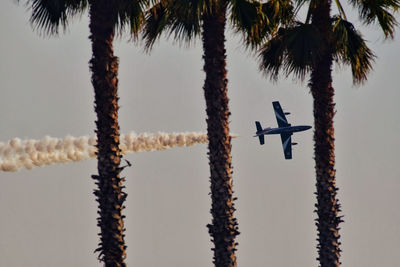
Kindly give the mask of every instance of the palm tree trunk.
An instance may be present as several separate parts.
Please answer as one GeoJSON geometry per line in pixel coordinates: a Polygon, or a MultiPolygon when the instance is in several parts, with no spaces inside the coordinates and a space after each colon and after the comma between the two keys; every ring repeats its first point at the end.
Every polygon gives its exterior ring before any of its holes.
{"type": "Polygon", "coordinates": [[[331,0],[320,0],[312,15],[312,22],[318,29],[323,39],[326,48],[321,57],[313,68],[309,85],[314,99],[314,118],[315,122],[314,133],[314,140],[315,144],[314,149],[315,159],[317,198],[316,211],[318,216],[316,220],[316,224],[318,232],[318,249],[319,255],[318,259],[321,267],[336,267],[340,265],[339,230],[339,225],[342,221],[341,216],[337,216],[341,210],[336,197],[337,191],[335,173],[334,136],[333,118],[335,114],[333,98],[334,96],[334,90],[332,86],[332,65],[333,61],[332,52],[332,33],[330,17],[331,0]]]}
{"type": "Polygon", "coordinates": [[[92,58],[90,61],[90,67],[92,74],[92,82],[95,94],[95,111],[97,115],[96,126],[98,155],[98,175],[92,176],[98,187],[94,192],[99,205],[99,216],[97,225],[101,228],[99,248],[95,250],[99,252],[99,259],[104,262],[106,267],[116,267],[126,266],[124,260],[126,256],[125,252],[124,229],[122,210],[124,208],[123,203],[127,195],[122,191],[124,187],[122,184],[125,178],[120,178],[120,174],[121,170],[120,166],[121,154],[119,147],[118,102],[117,90],[118,86],[118,81],[117,77],[118,69],[118,58],[113,55],[113,50],[114,28],[117,18],[117,14],[114,1],[104,0],[90,0],[90,37],[92,44],[92,58]]]}
{"type": "Polygon", "coordinates": [[[224,33],[226,21],[226,6],[222,3],[217,10],[203,16],[203,30],[202,34],[204,57],[204,69],[206,76],[204,87],[203,87],[206,101],[207,123],[207,127],[209,142],[209,157],[212,206],[210,211],[212,215],[212,223],[208,225],[209,232],[214,244],[214,254],[213,261],[216,267],[236,267],[236,248],[235,237],[239,234],[237,221],[233,214],[235,210],[234,206],[232,177],[231,154],[231,138],[229,134],[229,112],[227,92],[227,79],[225,47],[225,37],[224,33]]]}

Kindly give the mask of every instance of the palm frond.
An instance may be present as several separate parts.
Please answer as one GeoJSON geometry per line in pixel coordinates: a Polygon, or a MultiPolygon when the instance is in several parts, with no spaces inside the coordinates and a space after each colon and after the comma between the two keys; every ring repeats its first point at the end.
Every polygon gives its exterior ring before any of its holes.
{"type": "Polygon", "coordinates": [[[296,26],[285,29],[280,29],[276,35],[261,49],[261,63],[260,68],[263,72],[275,80],[278,76],[279,72],[281,69],[286,77],[292,74],[297,78],[303,80],[305,76],[311,69],[319,58],[322,50],[322,40],[318,31],[314,25],[298,23],[296,26]]]}
{"type": "Polygon", "coordinates": [[[174,34],[174,39],[179,42],[190,43],[194,38],[200,34],[201,30],[201,17],[205,12],[209,12],[208,10],[211,6],[208,0],[204,1],[200,0],[186,0],[184,1],[174,1],[173,12],[174,16],[172,16],[173,20],[170,31],[171,34],[174,34]]]}
{"type": "Polygon", "coordinates": [[[292,23],[294,18],[294,6],[291,0],[270,0],[262,5],[262,10],[264,14],[266,14],[283,25],[287,25],[288,23],[292,23]]]}
{"type": "Polygon", "coordinates": [[[319,3],[318,1],[320,0],[308,0],[309,2],[309,4],[306,17],[305,22],[305,24],[309,24],[311,20],[312,15],[314,12],[314,11],[317,7],[319,3]]]}
{"type": "Polygon", "coordinates": [[[145,0],[120,0],[118,7],[118,21],[116,27],[121,33],[128,24],[132,35],[136,40],[140,30],[144,23],[145,19],[145,15],[144,13],[147,7],[149,7],[149,1],[145,0]]]}
{"type": "Polygon", "coordinates": [[[233,25],[237,32],[239,32],[243,34],[245,45],[255,48],[277,29],[279,25],[287,25],[294,21],[293,7],[290,1],[284,0],[271,0],[265,3],[257,2],[259,1],[239,0],[230,0],[231,14],[230,18],[233,25]]]}
{"type": "Polygon", "coordinates": [[[394,32],[395,28],[398,24],[392,12],[396,12],[400,6],[400,0],[350,0],[350,2],[353,6],[359,10],[359,15],[362,21],[367,24],[371,24],[377,22],[380,26],[386,38],[394,38],[394,32]]]}
{"type": "Polygon", "coordinates": [[[286,74],[288,75],[292,73],[297,77],[303,80],[305,76],[311,69],[311,68],[319,58],[322,48],[322,40],[319,32],[314,25],[298,23],[298,25],[287,32],[286,37],[287,54],[287,58],[285,66],[286,74]]]}
{"type": "Polygon", "coordinates": [[[194,38],[196,36],[200,34],[201,28],[201,16],[204,11],[204,8],[208,8],[204,1],[194,0],[181,1],[167,0],[161,0],[151,8],[148,11],[146,15],[146,20],[143,33],[147,49],[151,49],[155,41],[160,37],[163,32],[166,32],[169,36],[173,34],[176,41],[190,43],[194,38]]]}
{"type": "Polygon", "coordinates": [[[169,17],[170,13],[170,8],[166,7],[171,3],[168,1],[162,0],[154,5],[146,12],[144,29],[143,30],[143,38],[145,41],[145,45],[147,49],[151,49],[155,41],[159,38],[162,33],[169,25],[171,21],[169,17]]]}
{"type": "Polygon", "coordinates": [[[285,37],[286,29],[280,28],[274,36],[267,42],[263,46],[260,50],[259,54],[260,62],[259,69],[267,76],[274,80],[277,80],[283,64],[285,59],[285,54],[286,50],[285,43],[285,37]]]}
{"type": "Polygon", "coordinates": [[[53,35],[58,34],[60,27],[64,30],[67,28],[68,22],[74,16],[82,14],[86,9],[88,4],[87,0],[27,0],[26,3],[32,11],[30,22],[34,28],[46,34],[53,35]]]}
{"type": "Polygon", "coordinates": [[[346,17],[345,11],[340,1],[341,0],[335,0],[337,6],[341,17],[343,17],[346,21],[347,19],[347,15],[346,17]]]}
{"type": "Polygon", "coordinates": [[[350,65],[352,70],[353,80],[353,84],[359,84],[366,81],[368,73],[372,70],[372,64],[374,60],[375,56],[371,50],[367,46],[365,41],[362,37],[361,33],[357,31],[351,23],[339,17],[335,17],[333,29],[333,33],[334,41],[336,45],[335,54],[335,59],[338,63],[342,63],[350,65]]]}
{"type": "Polygon", "coordinates": [[[261,33],[267,31],[271,31],[276,26],[271,24],[267,17],[262,15],[262,4],[257,2],[250,2],[246,0],[234,0],[230,2],[231,6],[230,18],[231,22],[237,33],[243,33],[243,36],[245,44],[254,47],[262,41],[266,35],[261,33]]]}
{"type": "Polygon", "coordinates": [[[298,13],[304,5],[306,3],[310,1],[311,0],[295,0],[294,2],[296,3],[294,11],[294,15],[297,16],[298,13]]]}

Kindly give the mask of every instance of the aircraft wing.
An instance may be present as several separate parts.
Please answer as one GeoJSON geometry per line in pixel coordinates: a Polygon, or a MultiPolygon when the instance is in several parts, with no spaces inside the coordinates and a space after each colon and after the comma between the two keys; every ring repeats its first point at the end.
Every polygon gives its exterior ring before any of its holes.
{"type": "Polygon", "coordinates": [[[293,134],[281,134],[281,137],[282,143],[285,159],[292,159],[292,148],[291,135],[293,134]]]}
{"type": "Polygon", "coordinates": [[[279,127],[286,127],[291,125],[288,123],[284,113],[279,102],[278,101],[274,101],[273,103],[272,101],[273,106],[277,121],[279,127]]]}

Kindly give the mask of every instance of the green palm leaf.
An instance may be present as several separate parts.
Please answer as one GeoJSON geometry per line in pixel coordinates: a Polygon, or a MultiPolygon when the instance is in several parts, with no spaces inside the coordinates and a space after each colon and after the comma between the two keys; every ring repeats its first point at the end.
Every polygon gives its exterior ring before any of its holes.
{"type": "Polygon", "coordinates": [[[310,70],[319,57],[322,47],[322,41],[319,32],[313,25],[298,23],[296,26],[284,29],[281,28],[276,35],[263,46],[260,51],[260,55],[261,61],[260,68],[265,74],[273,79],[277,79],[280,71],[283,71],[284,75],[287,76],[293,74],[298,78],[303,79],[310,70]]]}
{"type": "Polygon", "coordinates": [[[148,5],[148,1],[144,0],[138,0],[134,1],[130,0],[120,0],[118,10],[118,22],[116,26],[119,31],[122,32],[126,25],[130,25],[130,31],[133,37],[136,39],[143,24],[145,17],[144,11],[148,5]]]}
{"type": "Polygon", "coordinates": [[[161,1],[156,4],[147,11],[145,19],[146,23],[143,30],[143,37],[146,43],[146,47],[151,48],[156,40],[160,37],[161,34],[170,22],[169,15],[169,10],[167,7],[168,1],[161,1]]]}
{"type": "Polygon", "coordinates": [[[336,49],[335,60],[339,63],[349,64],[351,66],[353,78],[353,82],[356,84],[364,82],[367,78],[367,74],[372,70],[372,64],[374,60],[375,56],[371,50],[367,46],[365,41],[362,37],[361,33],[355,29],[353,25],[349,22],[340,18],[341,17],[335,17],[335,22],[333,28],[333,32],[334,40],[336,45],[336,49]]]}
{"type": "Polygon", "coordinates": [[[287,75],[291,73],[300,78],[300,79],[304,79],[305,75],[319,58],[322,47],[322,42],[321,37],[318,31],[313,24],[305,24],[299,23],[297,26],[288,31],[286,35],[287,57],[287,62],[285,65],[287,75]]]}
{"type": "Polygon", "coordinates": [[[271,22],[278,22],[281,24],[286,25],[292,23],[294,18],[294,7],[292,3],[292,1],[286,0],[271,0],[267,2],[262,4],[262,11],[264,15],[269,17],[271,22]]]}
{"type": "Polygon", "coordinates": [[[210,7],[208,1],[190,0],[185,1],[171,1],[175,4],[173,8],[175,10],[173,18],[170,29],[170,34],[174,33],[174,39],[179,42],[185,43],[190,43],[194,38],[200,34],[201,30],[201,19],[202,13],[206,12],[210,7]]]}
{"type": "Polygon", "coordinates": [[[80,15],[86,10],[87,6],[87,0],[32,0],[27,2],[29,4],[32,11],[30,21],[35,29],[39,29],[41,31],[46,34],[58,34],[59,28],[62,27],[64,31],[68,24],[68,20],[76,15],[80,15]]]}
{"type": "Polygon", "coordinates": [[[230,0],[231,10],[231,15],[230,17],[232,24],[238,33],[242,33],[244,38],[245,44],[254,48],[265,40],[267,36],[271,35],[277,28],[280,24],[287,25],[293,20],[293,8],[289,1],[285,0],[272,0],[265,3],[255,2],[257,1],[239,0],[230,0]]]}
{"type": "MultiPolygon", "coordinates": [[[[257,42],[260,38],[260,34],[261,29],[259,28],[260,24],[256,25],[254,22],[258,21],[262,21],[261,10],[261,3],[256,3],[250,2],[246,0],[232,0],[231,3],[231,14],[230,19],[232,24],[238,33],[241,32],[246,32],[248,36],[253,36],[257,38],[257,42]]],[[[251,38],[246,38],[246,43],[252,44],[251,38]]]]}
{"type": "Polygon", "coordinates": [[[160,37],[163,32],[166,32],[168,36],[174,33],[174,39],[178,41],[186,42],[190,43],[194,38],[194,37],[199,35],[201,30],[201,15],[203,10],[207,8],[208,4],[203,1],[194,0],[184,1],[161,0],[148,10],[146,16],[146,23],[144,27],[143,34],[147,49],[151,49],[155,41],[160,37]]]}
{"type": "Polygon", "coordinates": [[[393,14],[390,13],[390,10],[397,11],[400,6],[400,0],[350,0],[350,2],[353,6],[359,10],[359,15],[363,22],[367,24],[371,24],[377,21],[385,35],[385,37],[394,37],[394,30],[398,23],[395,18],[393,14]]]}
{"type": "Polygon", "coordinates": [[[260,54],[259,55],[261,63],[260,64],[260,69],[264,74],[272,79],[277,80],[285,58],[285,49],[286,51],[285,42],[285,34],[286,30],[281,27],[275,36],[274,36],[267,42],[263,46],[260,50],[260,54]]]}

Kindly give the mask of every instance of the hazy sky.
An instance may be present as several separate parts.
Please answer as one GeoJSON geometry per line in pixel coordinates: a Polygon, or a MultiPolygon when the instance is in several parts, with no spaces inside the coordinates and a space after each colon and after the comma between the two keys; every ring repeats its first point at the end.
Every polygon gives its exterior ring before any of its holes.
{"type": "MultiPolygon", "coordinates": [[[[257,139],[252,137],[255,131],[254,121],[259,119],[264,127],[276,125],[271,102],[278,99],[284,108],[293,113],[288,118],[292,124],[313,124],[312,101],[306,82],[293,82],[291,77],[272,84],[259,73],[256,61],[240,46],[240,39],[229,32],[227,44],[229,89],[231,115],[231,131],[240,135],[233,143],[234,186],[239,227],[238,266],[265,267],[317,266],[315,214],[315,185],[312,131],[295,134],[293,140],[299,143],[293,150],[293,160],[285,161],[279,136],[266,137],[266,145],[260,146],[257,139]]],[[[336,67],[334,75],[335,98],[337,113],[335,119],[337,184],[345,222],[341,224],[342,260],[344,267],[397,267],[400,244],[400,164],[398,155],[400,124],[399,111],[400,87],[398,82],[400,55],[399,41],[384,41],[375,26],[369,31],[363,31],[378,59],[367,83],[360,87],[353,87],[349,68],[336,67]]],[[[70,25],[69,30],[57,38],[39,37],[29,25],[27,7],[5,0],[0,2],[0,85],[2,96],[0,100],[0,141],[6,141],[14,137],[39,139],[47,135],[56,137],[90,135],[94,133],[93,91],[88,68],[90,49],[87,14],[70,25]]],[[[210,221],[209,173],[206,144],[188,148],[179,148],[158,152],[131,154],[126,157],[134,166],[124,170],[128,196],[126,203],[127,266],[156,267],[199,267],[212,266],[211,244],[206,226],[210,221]]],[[[0,266],[16,267],[77,266],[101,266],[93,253],[98,243],[96,220],[97,203],[92,192],[95,187],[90,175],[96,173],[96,160],[50,166],[12,173],[0,173],[0,266]]],[[[142,53],[143,49],[128,42],[129,37],[116,40],[115,54],[120,58],[119,84],[121,132],[157,132],[206,131],[201,42],[189,48],[175,46],[172,41],[161,40],[150,55],[142,53]]]]}

